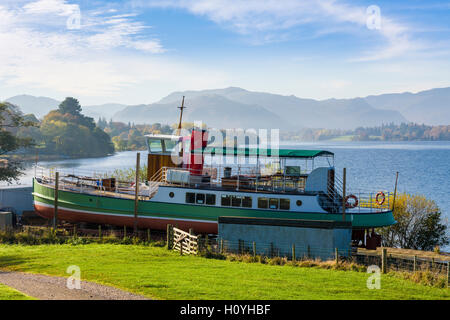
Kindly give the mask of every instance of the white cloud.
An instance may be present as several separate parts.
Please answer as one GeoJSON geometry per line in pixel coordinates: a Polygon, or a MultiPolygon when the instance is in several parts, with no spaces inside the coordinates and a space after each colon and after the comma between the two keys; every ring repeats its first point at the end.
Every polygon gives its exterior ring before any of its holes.
{"type": "MultiPolygon", "coordinates": [[[[137,7],[141,6],[146,7],[176,8],[186,10],[193,14],[203,16],[214,22],[243,35],[261,34],[259,40],[252,43],[272,42],[282,40],[282,38],[289,39],[286,35],[285,31],[297,27],[308,26],[313,27],[315,36],[330,33],[333,29],[339,32],[352,30],[347,27],[343,28],[343,24],[353,26],[354,34],[361,34],[367,30],[366,23],[368,16],[366,11],[367,7],[351,5],[341,1],[329,0],[268,0],[264,1],[256,0],[131,0],[132,6],[137,7]]],[[[378,30],[371,30],[372,34],[379,34],[381,41],[361,56],[353,59],[366,61],[384,59],[399,56],[407,52],[420,49],[422,47],[410,39],[409,28],[384,15],[381,7],[382,27],[378,30]]]]}
{"type": "MultiPolygon", "coordinates": [[[[22,7],[0,6],[0,42],[3,48],[0,52],[0,81],[3,87],[21,87],[49,89],[74,95],[95,96],[104,96],[113,95],[128,87],[146,79],[145,75],[136,73],[136,68],[132,71],[125,66],[119,50],[132,49],[128,54],[139,56],[139,52],[144,53],[161,53],[165,51],[159,39],[146,36],[145,32],[149,27],[140,22],[133,20],[135,14],[113,15],[116,11],[109,10],[102,13],[98,10],[96,15],[92,15],[88,12],[84,12],[82,30],[65,30],[65,18],[79,7],[62,0],[41,0],[26,4],[22,7]],[[62,17],[62,20],[53,20],[49,17],[62,17]]],[[[157,63],[149,55],[142,63],[142,69],[149,70],[158,65],[158,69],[164,68],[165,64],[157,63]]]]}
{"type": "Polygon", "coordinates": [[[74,4],[69,4],[64,0],[40,0],[26,4],[23,8],[27,14],[56,14],[62,16],[69,16],[75,12],[80,11],[79,5],[74,4]]]}

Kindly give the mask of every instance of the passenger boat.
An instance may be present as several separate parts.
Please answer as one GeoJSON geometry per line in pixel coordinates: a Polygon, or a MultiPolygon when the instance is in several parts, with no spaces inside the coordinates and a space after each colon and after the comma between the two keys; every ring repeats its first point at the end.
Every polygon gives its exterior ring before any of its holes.
{"type": "MultiPolygon", "coordinates": [[[[218,233],[218,217],[225,216],[340,221],[351,221],[353,230],[353,240],[357,243],[368,241],[367,236],[379,245],[380,239],[372,230],[396,223],[392,211],[392,194],[388,192],[350,193],[350,188],[344,185],[335,172],[333,152],[322,150],[273,149],[247,146],[226,148],[207,144],[207,130],[193,130],[190,135],[148,135],[147,182],[138,184],[122,181],[106,173],[88,176],[59,169],[57,213],[59,220],[166,230],[167,223],[186,230],[193,228],[196,233],[213,234],[218,233]],[[372,233],[365,232],[371,228],[372,233]]],[[[38,214],[49,219],[53,218],[55,210],[55,169],[48,171],[37,169],[33,184],[34,207],[38,214]]]]}

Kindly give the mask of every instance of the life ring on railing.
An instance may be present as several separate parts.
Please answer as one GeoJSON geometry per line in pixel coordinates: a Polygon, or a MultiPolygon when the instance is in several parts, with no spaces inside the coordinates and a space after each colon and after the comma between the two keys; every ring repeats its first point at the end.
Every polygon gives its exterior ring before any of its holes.
{"type": "Polygon", "coordinates": [[[345,204],[346,208],[353,208],[357,207],[359,203],[358,198],[354,195],[352,194],[345,197],[345,204]],[[353,199],[354,200],[353,203],[349,203],[348,201],[349,199],[353,199]]]}
{"type": "Polygon", "coordinates": [[[375,198],[377,204],[381,206],[382,205],[384,204],[385,200],[385,194],[381,191],[379,191],[376,196],[376,200],[375,198]],[[379,198],[379,197],[381,196],[382,197],[381,202],[379,198]]]}

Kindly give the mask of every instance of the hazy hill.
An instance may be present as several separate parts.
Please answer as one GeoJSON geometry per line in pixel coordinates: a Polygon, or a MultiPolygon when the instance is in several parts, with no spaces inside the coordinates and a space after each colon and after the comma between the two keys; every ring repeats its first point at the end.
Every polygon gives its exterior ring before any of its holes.
{"type": "Polygon", "coordinates": [[[36,117],[41,118],[47,114],[51,110],[56,109],[60,102],[54,99],[46,97],[37,97],[29,95],[19,95],[10,98],[5,101],[9,102],[20,107],[21,111],[25,114],[34,114],[36,117]]]}
{"type": "Polygon", "coordinates": [[[373,96],[369,96],[364,99],[375,108],[382,109],[387,109],[396,110],[402,113],[409,121],[434,125],[446,125],[450,123],[450,87],[446,88],[438,88],[419,92],[414,94],[409,92],[398,94],[385,94],[373,96]]]}
{"type": "Polygon", "coordinates": [[[87,116],[94,118],[96,121],[101,117],[105,118],[107,120],[111,119],[116,113],[126,108],[127,106],[128,105],[113,103],[106,103],[108,104],[96,105],[86,106],[82,106],[82,113],[87,116]]]}
{"type": "MultiPolygon", "coordinates": [[[[223,89],[175,92],[152,104],[143,104],[130,106],[112,103],[92,106],[82,106],[84,114],[97,120],[100,117],[123,122],[172,124],[178,122],[180,104],[182,96],[186,96],[186,112],[183,120],[190,121],[202,121],[210,126],[221,128],[241,127],[246,128],[278,128],[290,130],[305,127],[313,128],[346,129],[353,129],[360,126],[377,126],[388,123],[414,122],[435,125],[446,125],[450,123],[450,88],[440,88],[414,93],[386,94],[370,96],[364,98],[316,100],[300,98],[292,95],[287,96],[262,92],[254,92],[235,87],[230,87],[223,89]]],[[[31,113],[41,117],[59,105],[59,101],[50,98],[21,95],[5,100],[19,106],[24,113],[31,113]]]]}
{"type": "MultiPolygon", "coordinates": [[[[41,118],[47,114],[50,111],[58,108],[60,101],[51,98],[45,97],[37,97],[30,95],[19,95],[7,99],[6,101],[20,107],[21,111],[25,114],[34,114],[36,117],[41,118]]],[[[124,109],[127,105],[112,103],[107,104],[87,106],[82,106],[82,113],[87,116],[92,117],[97,121],[99,117],[103,117],[109,120],[117,112],[124,109]]]]}
{"type": "MultiPolygon", "coordinates": [[[[361,126],[372,126],[390,122],[398,123],[408,121],[398,111],[386,110],[377,110],[364,100],[360,98],[350,99],[332,99],[320,101],[309,99],[304,99],[293,96],[286,96],[261,92],[252,92],[240,88],[230,87],[231,88],[197,91],[175,92],[159,101],[159,105],[171,103],[180,104],[182,95],[186,96],[186,103],[193,106],[195,101],[201,97],[210,96],[209,102],[214,104],[216,109],[221,108],[218,97],[223,97],[227,99],[228,105],[224,105],[222,109],[228,109],[231,101],[239,105],[235,106],[244,113],[250,116],[249,122],[256,128],[263,127],[262,122],[258,123],[253,110],[247,110],[248,106],[258,106],[270,113],[273,120],[271,128],[280,124],[279,128],[286,129],[305,127],[345,128],[349,129],[361,126]]],[[[197,108],[197,114],[205,116],[210,113],[207,105],[201,111],[197,108]]],[[[133,114],[133,109],[128,109],[129,114],[133,114]]],[[[232,117],[235,115],[228,115],[228,118],[232,117]]]]}
{"type": "MultiPolygon", "coordinates": [[[[184,121],[192,122],[197,121],[201,121],[211,127],[222,128],[278,128],[286,125],[284,121],[276,114],[260,106],[256,105],[242,104],[238,102],[230,100],[223,96],[215,94],[207,94],[203,95],[191,96],[186,101],[186,109],[183,116],[184,121]]],[[[114,116],[113,120],[118,121],[140,123],[151,123],[158,122],[170,124],[177,123],[179,116],[179,111],[178,107],[181,101],[176,99],[163,101],[148,105],[129,106],[114,116]]]]}

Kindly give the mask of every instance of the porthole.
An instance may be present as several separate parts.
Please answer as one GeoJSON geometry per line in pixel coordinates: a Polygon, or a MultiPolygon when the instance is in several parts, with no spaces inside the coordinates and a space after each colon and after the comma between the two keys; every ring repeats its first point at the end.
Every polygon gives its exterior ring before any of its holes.
{"type": "Polygon", "coordinates": [[[169,195],[170,198],[173,198],[174,196],[174,192],[170,192],[169,195]]]}
{"type": "Polygon", "coordinates": [[[296,203],[297,206],[302,206],[302,201],[301,200],[297,200],[296,203]]]}

